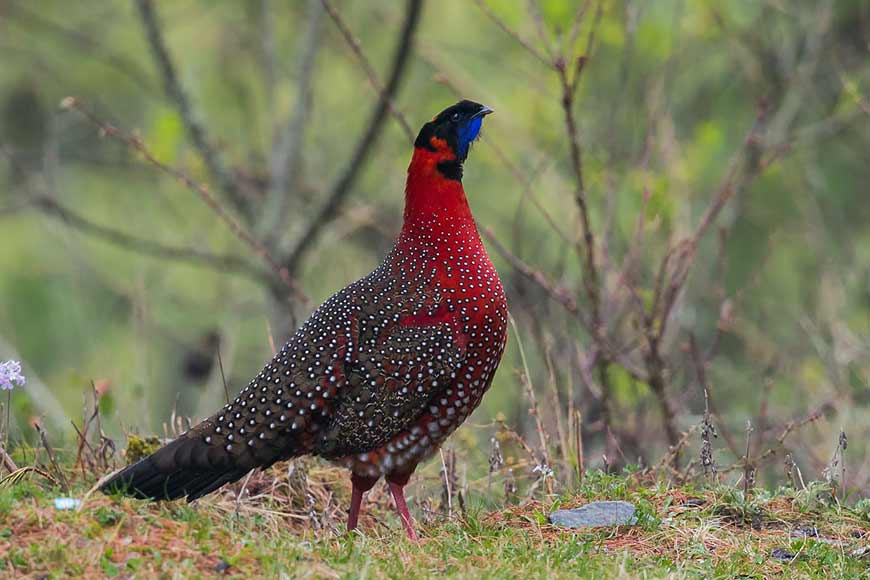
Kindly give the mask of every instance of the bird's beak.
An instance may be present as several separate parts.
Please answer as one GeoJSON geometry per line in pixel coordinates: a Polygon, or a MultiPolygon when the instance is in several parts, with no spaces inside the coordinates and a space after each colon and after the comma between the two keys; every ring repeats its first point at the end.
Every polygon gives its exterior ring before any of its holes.
{"type": "Polygon", "coordinates": [[[481,110],[474,114],[472,118],[478,118],[483,117],[490,114],[494,112],[494,110],[487,106],[483,106],[481,110]]]}

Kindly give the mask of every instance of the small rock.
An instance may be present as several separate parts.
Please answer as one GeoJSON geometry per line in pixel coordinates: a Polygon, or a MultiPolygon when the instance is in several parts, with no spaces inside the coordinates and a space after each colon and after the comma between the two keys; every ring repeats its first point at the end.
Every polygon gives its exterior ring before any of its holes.
{"type": "Polygon", "coordinates": [[[557,510],[549,515],[549,520],[552,524],[563,527],[574,528],[624,525],[633,525],[637,523],[637,519],[635,515],[636,509],[631,503],[620,501],[603,501],[590,503],[575,509],[565,510],[557,510]]]}
{"type": "Polygon", "coordinates": [[[857,558],[866,558],[870,559],[870,545],[860,547],[850,552],[850,556],[857,558]]]}
{"type": "Polygon", "coordinates": [[[819,534],[817,528],[813,526],[809,526],[807,527],[803,527],[793,530],[791,535],[794,537],[811,537],[815,538],[819,537],[819,534]]]}
{"type": "Polygon", "coordinates": [[[784,549],[780,548],[774,548],[771,553],[771,557],[777,560],[786,561],[790,561],[795,558],[795,554],[784,549]]]}
{"type": "Polygon", "coordinates": [[[221,574],[226,573],[230,569],[231,565],[222,558],[214,565],[214,571],[221,574]]]}
{"type": "Polygon", "coordinates": [[[54,499],[54,505],[57,510],[69,510],[76,509],[82,502],[78,499],[66,497],[59,497],[54,499]]]}

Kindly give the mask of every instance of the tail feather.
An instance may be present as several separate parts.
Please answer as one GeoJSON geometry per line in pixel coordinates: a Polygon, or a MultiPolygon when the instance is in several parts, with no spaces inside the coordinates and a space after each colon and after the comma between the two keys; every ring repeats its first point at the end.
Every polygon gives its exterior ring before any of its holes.
{"type": "Polygon", "coordinates": [[[228,483],[235,482],[256,466],[241,458],[215,452],[214,446],[206,445],[199,437],[183,435],[151,455],[122,470],[102,485],[100,490],[105,493],[119,493],[140,499],[157,500],[172,500],[184,497],[191,501],[209,493],[228,483]]]}

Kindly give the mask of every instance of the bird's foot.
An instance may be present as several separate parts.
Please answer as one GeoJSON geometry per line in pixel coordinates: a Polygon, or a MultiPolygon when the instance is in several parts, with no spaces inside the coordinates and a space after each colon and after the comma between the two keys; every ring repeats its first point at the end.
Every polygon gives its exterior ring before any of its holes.
{"type": "Polygon", "coordinates": [[[396,509],[401,520],[409,540],[414,543],[419,543],[419,539],[416,533],[411,516],[408,509],[404,495],[404,484],[389,482],[389,487],[394,499],[396,505],[396,509]]]}
{"type": "Polygon", "coordinates": [[[353,474],[351,478],[352,484],[352,496],[351,505],[348,516],[347,528],[349,532],[357,528],[359,515],[361,510],[363,496],[365,492],[369,491],[377,482],[378,478],[364,477],[353,474]]]}

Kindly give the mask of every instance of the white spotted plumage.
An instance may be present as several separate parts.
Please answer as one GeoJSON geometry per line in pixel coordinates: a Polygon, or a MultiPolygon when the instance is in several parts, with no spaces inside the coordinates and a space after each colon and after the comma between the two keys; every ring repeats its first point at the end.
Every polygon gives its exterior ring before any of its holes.
{"type": "Polygon", "coordinates": [[[320,454],[351,468],[355,474],[372,477],[403,469],[411,470],[445,440],[475,409],[492,380],[506,341],[507,311],[502,285],[486,254],[473,221],[435,214],[406,225],[393,250],[375,271],[331,297],[302,326],[264,368],[218,416],[206,422],[210,430],[206,444],[223,447],[244,462],[243,454],[253,454],[257,464],[306,453],[320,454]],[[231,445],[238,436],[244,436],[245,446],[231,445]]]}

